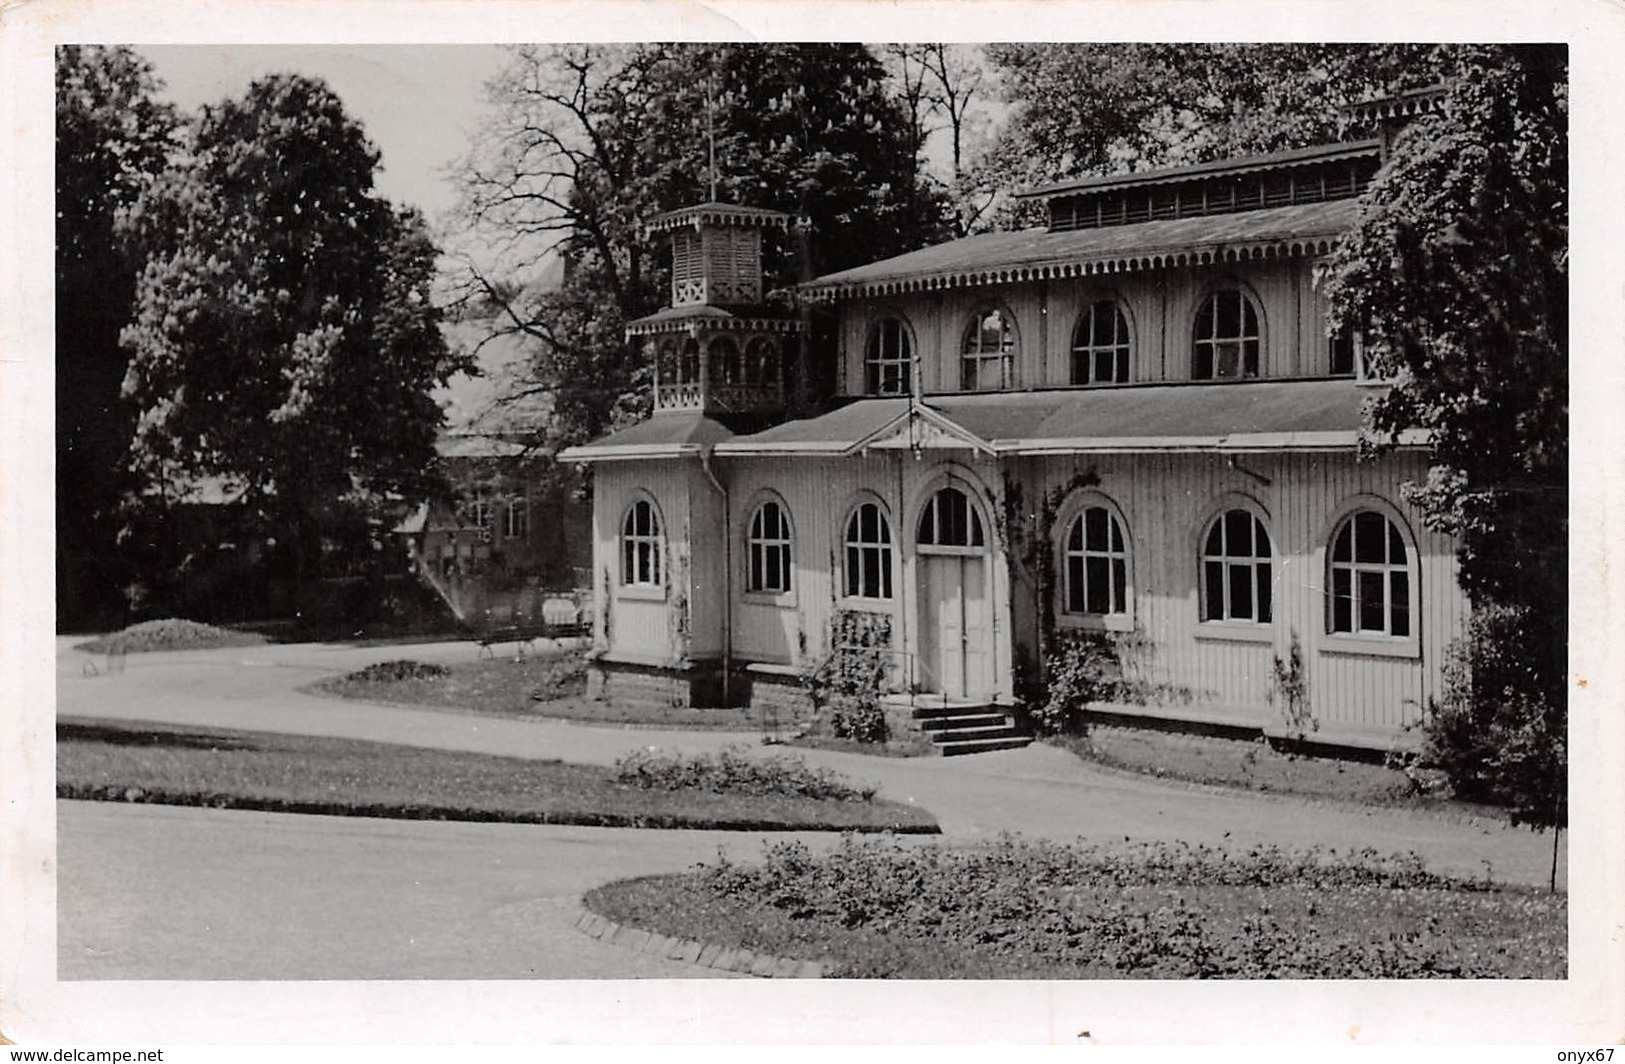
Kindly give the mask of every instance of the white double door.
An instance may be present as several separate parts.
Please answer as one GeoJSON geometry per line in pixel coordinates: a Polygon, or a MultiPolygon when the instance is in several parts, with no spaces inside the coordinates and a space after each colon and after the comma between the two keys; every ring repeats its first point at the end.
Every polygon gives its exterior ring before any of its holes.
{"type": "Polygon", "coordinates": [[[987,556],[977,553],[921,553],[917,556],[918,600],[920,607],[920,657],[925,673],[920,680],[921,687],[953,698],[984,697],[994,689],[991,616],[987,556]]]}

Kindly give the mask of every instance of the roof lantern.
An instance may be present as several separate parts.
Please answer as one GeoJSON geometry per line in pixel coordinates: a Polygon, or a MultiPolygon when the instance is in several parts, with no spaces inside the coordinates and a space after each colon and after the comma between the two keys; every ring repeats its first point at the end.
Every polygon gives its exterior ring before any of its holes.
{"type": "Polygon", "coordinates": [[[626,324],[626,336],[644,338],[643,349],[654,362],[654,412],[686,412],[726,415],[761,415],[784,408],[783,369],[787,338],[801,329],[801,321],[763,303],[762,233],[771,227],[786,230],[796,221],[789,213],[716,201],[711,201],[658,214],[642,224],[643,235],[669,234],[672,247],[670,306],[626,324]]]}

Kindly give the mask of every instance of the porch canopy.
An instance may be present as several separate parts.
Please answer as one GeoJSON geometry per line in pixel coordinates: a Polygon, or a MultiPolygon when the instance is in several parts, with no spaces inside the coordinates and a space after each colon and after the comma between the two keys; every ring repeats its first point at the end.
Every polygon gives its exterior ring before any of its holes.
{"type": "MultiPolygon", "coordinates": [[[[818,417],[791,421],[749,435],[735,435],[723,424],[697,414],[661,414],[595,442],[560,452],[562,460],[584,462],[620,459],[674,458],[711,452],[718,456],[842,456],[870,450],[960,448],[991,456],[1084,453],[1136,453],[1310,451],[1348,450],[1359,443],[1364,403],[1381,387],[1344,378],[1217,382],[1210,381],[856,400],[818,417]]],[[[1395,442],[1404,447],[1426,443],[1420,432],[1406,432],[1395,442]]]]}

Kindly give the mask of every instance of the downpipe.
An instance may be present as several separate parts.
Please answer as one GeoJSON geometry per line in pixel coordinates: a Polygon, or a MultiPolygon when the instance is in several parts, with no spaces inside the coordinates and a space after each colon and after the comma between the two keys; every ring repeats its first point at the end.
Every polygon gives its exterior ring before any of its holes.
{"type": "Polygon", "coordinates": [[[731,686],[732,598],[731,590],[732,564],[731,511],[728,491],[716,475],[711,463],[712,446],[705,446],[700,449],[700,461],[705,475],[722,500],[723,523],[723,560],[722,675],[722,698],[724,705],[731,705],[730,690],[731,686]]]}

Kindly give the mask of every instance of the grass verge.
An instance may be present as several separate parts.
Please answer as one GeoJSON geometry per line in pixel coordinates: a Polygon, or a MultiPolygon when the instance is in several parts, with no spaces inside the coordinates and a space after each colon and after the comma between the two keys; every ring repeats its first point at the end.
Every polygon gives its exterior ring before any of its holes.
{"type": "Polygon", "coordinates": [[[728,792],[695,786],[660,790],[618,780],[614,769],[556,761],[539,761],[353,740],[178,727],[94,719],[58,721],[57,790],[58,797],[357,816],[660,828],[938,832],[934,817],[917,807],[881,800],[817,799],[800,794],[728,792]]]}
{"type": "Polygon", "coordinates": [[[1436,781],[1414,778],[1398,768],[1364,762],[1307,756],[1280,751],[1262,742],[1152,730],[1096,725],[1091,725],[1087,736],[1063,738],[1058,742],[1084,760],[1138,774],[1266,793],[1284,794],[1361,805],[1507,820],[1506,812],[1497,807],[1460,801],[1429,785],[1436,781]]]}
{"type": "Polygon", "coordinates": [[[1566,896],[1439,877],[1426,871],[1418,858],[1261,848],[1243,853],[1165,843],[1110,848],[1005,839],[964,849],[844,839],[835,851],[819,858],[794,842],[774,846],[761,866],[741,867],[722,861],[689,874],[620,881],[588,893],[586,907],[610,919],[661,934],[825,963],[828,973],[842,977],[937,978],[1564,978],[1566,971],[1566,896]]]}
{"type": "Polygon", "coordinates": [[[75,649],[96,654],[132,653],[261,645],[267,641],[261,634],[239,631],[184,619],[169,618],[139,623],[119,631],[75,645],[75,649]]]}
{"type": "Polygon", "coordinates": [[[585,699],[585,652],[573,650],[532,655],[519,659],[504,656],[448,666],[445,675],[382,675],[365,670],[320,681],[306,688],[309,692],[348,699],[435,708],[444,711],[521,719],[543,718],[622,726],[729,731],[788,731],[792,722],[748,708],[702,709],[585,699]]]}

